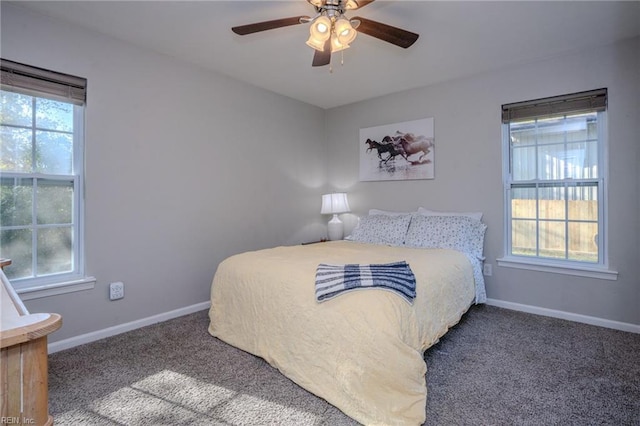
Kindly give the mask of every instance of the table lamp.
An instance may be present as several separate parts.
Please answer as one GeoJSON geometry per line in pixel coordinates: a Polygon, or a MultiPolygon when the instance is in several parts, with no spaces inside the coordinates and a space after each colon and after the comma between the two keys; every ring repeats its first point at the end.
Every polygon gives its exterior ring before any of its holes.
{"type": "Polygon", "coordinates": [[[321,214],[333,214],[332,218],[328,223],[328,236],[329,240],[341,240],[343,237],[343,222],[339,219],[338,214],[343,213],[350,212],[350,209],[346,193],[333,193],[331,194],[326,194],[322,195],[322,201],[321,214]]]}

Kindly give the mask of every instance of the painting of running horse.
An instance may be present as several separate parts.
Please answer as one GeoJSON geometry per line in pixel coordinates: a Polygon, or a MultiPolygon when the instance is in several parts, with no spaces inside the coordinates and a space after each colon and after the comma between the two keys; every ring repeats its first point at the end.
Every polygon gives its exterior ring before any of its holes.
{"type": "Polygon", "coordinates": [[[366,181],[429,179],[434,179],[434,118],[429,118],[360,129],[360,181],[366,181]]]}

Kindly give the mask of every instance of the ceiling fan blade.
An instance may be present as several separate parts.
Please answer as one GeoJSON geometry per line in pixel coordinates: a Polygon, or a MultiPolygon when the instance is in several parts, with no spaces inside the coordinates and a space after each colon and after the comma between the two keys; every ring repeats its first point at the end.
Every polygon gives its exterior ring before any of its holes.
{"type": "Polygon", "coordinates": [[[360,17],[356,17],[351,20],[354,21],[360,21],[360,25],[358,25],[356,29],[357,31],[390,43],[403,48],[407,48],[414,44],[420,35],[415,33],[395,27],[375,21],[360,17]]]}
{"type": "Polygon", "coordinates": [[[350,10],[354,10],[359,9],[371,3],[376,0],[352,0],[349,2],[347,2],[347,9],[350,10]]]}
{"type": "Polygon", "coordinates": [[[285,18],[267,21],[244,25],[232,27],[233,32],[239,35],[245,35],[268,30],[299,24],[303,22],[300,20],[311,19],[307,16],[297,16],[295,17],[285,18]]]}
{"type": "Polygon", "coordinates": [[[329,37],[325,42],[324,49],[325,50],[321,51],[315,50],[313,59],[312,64],[313,67],[324,66],[329,64],[331,59],[331,41],[329,37]]]}

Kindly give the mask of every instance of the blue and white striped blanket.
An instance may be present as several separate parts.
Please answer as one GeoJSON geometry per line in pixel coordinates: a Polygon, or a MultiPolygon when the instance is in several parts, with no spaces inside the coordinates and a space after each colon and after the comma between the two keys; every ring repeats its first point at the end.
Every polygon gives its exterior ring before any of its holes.
{"type": "Polygon", "coordinates": [[[404,298],[411,305],[416,295],[416,282],[414,274],[408,264],[404,261],[385,264],[349,264],[341,265],[319,264],[316,273],[315,291],[317,301],[321,302],[332,298],[345,292],[373,288],[392,291],[404,298]]]}

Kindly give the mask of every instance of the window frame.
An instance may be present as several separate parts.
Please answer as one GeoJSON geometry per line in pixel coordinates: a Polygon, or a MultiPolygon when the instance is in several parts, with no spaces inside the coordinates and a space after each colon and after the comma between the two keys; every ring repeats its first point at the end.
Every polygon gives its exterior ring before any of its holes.
{"type": "MultiPolygon", "coordinates": [[[[497,259],[498,265],[506,267],[532,270],[609,280],[617,280],[617,272],[610,270],[608,259],[608,197],[607,193],[608,173],[608,133],[607,129],[608,113],[606,109],[597,111],[598,139],[598,178],[570,179],[563,179],[546,181],[538,176],[532,180],[513,181],[512,176],[512,157],[511,130],[510,123],[521,118],[505,118],[504,113],[505,108],[503,104],[502,145],[503,194],[504,220],[503,257],[497,259]],[[598,262],[591,262],[535,256],[528,256],[512,254],[512,191],[514,186],[530,184],[538,188],[541,183],[551,182],[566,187],[579,182],[597,182],[598,188],[598,262]]],[[[559,112],[555,111],[539,114],[537,118],[565,116],[585,111],[564,110],[559,112]]],[[[538,102],[544,105],[545,101],[555,99],[570,99],[573,95],[563,95],[563,96],[522,103],[531,105],[538,102]]],[[[566,227],[571,221],[565,216],[563,221],[566,227]]],[[[535,221],[538,225],[541,220],[536,211],[535,221]]],[[[540,167],[536,160],[536,168],[540,167]]],[[[541,235],[538,231],[536,239],[541,235]]],[[[541,199],[537,195],[535,200],[541,199]]]]}
{"type": "MultiPolygon", "coordinates": [[[[35,98],[46,99],[67,103],[73,105],[73,130],[72,169],[70,174],[56,174],[42,173],[32,170],[28,172],[2,171],[2,178],[33,179],[33,191],[37,189],[39,180],[59,180],[73,183],[73,188],[71,220],[70,226],[73,237],[71,252],[72,269],[65,272],[37,275],[37,252],[32,255],[33,275],[35,276],[11,279],[12,285],[23,300],[27,300],[54,295],[94,288],[96,278],[85,276],[85,245],[84,186],[85,172],[84,168],[85,128],[85,118],[86,102],[79,99],[78,91],[70,88],[68,97],[53,92],[49,89],[56,83],[55,89],[59,91],[66,78],[84,80],[79,78],[9,61],[2,59],[2,83],[1,90],[34,97],[33,103],[36,103],[35,98]],[[43,78],[61,76],[60,80],[37,80],[32,87],[22,84],[20,72],[35,72],[27,77],[29,85],[37,73],[43,78]],[[38,86],[38,82],[47,85],[42,90],[38,86]],[[16,78],[14,71],[18,74],[16,78]]],[[[28,228],[33,230],[32,241],[38,239],[36,230],[44,228],[33,222],[26,226],[16,226],[16,229],[28,228]]],[[[33,119],[30,126],[8,126],[27,129],[32,132],[32,139],[38,128],[33,119]]],[[[31,208],[32,217],[37,211],[37,203],[33,202],[31,208]]],[[[38,247],[32,243],[32,251],[38,247]]],[[[35,191],[32,200],[37,200],[35,191]]],[[[32,142],[32,156],[34,147],[32,142]]]]}

